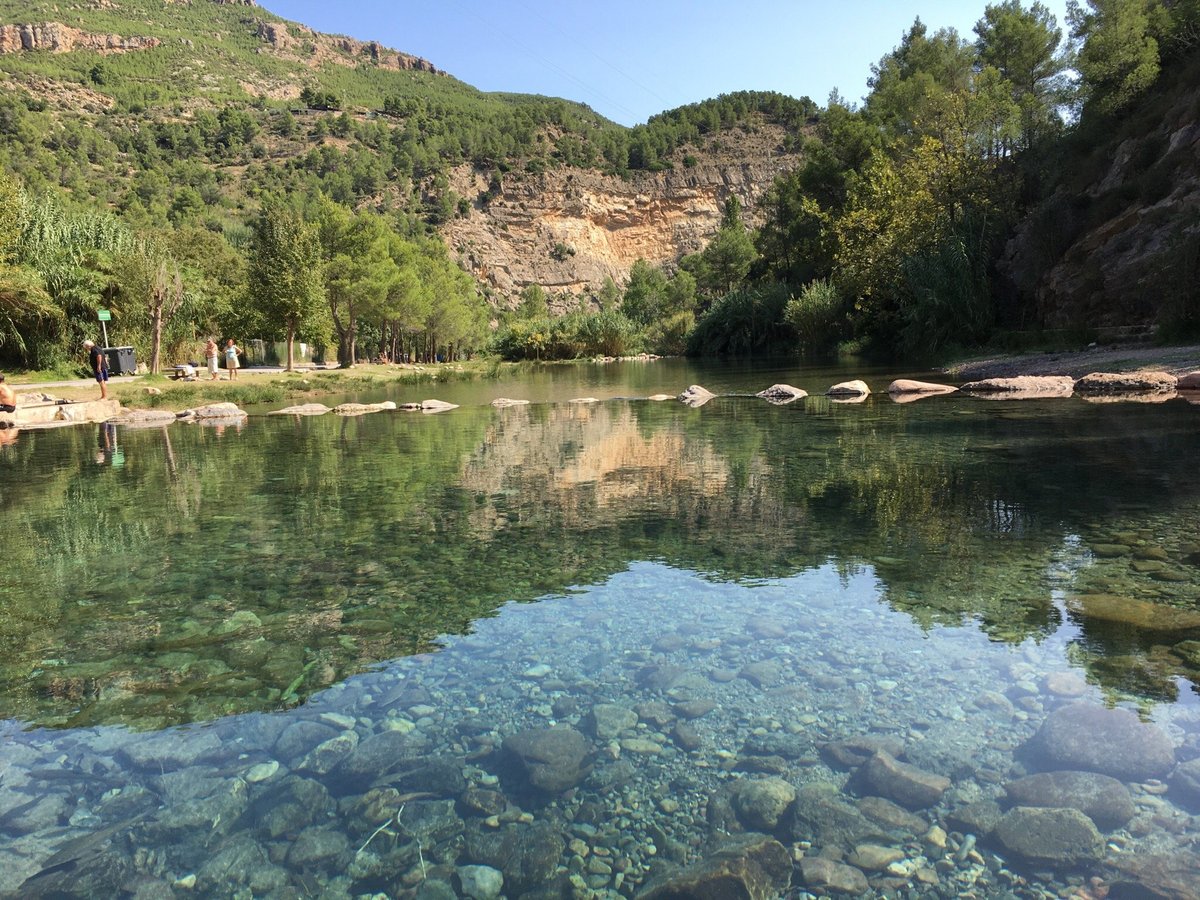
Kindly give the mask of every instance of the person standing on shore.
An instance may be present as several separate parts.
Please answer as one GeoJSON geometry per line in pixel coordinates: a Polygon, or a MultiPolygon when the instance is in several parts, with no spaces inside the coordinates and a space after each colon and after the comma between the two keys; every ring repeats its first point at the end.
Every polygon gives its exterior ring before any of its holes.
{"type": "Polygon", "coordinates": [[[238,357],[241,351],[236,345],[234,340],[231,337],[227,342],[225,349],[226,367],[229,373],[230,380],[236,380],[238,368],[240,364],[238,357]]]}
{"type": "Polygon", "coordinates": [[[218,346],[214,339],[210,338],[206,341],[205,350],[205,355],[207,367],[211,376],[211,380],[219,380],[218,361],[218,346]]]}
{"type": "Polygon", "coordinates": [[[92,340],[84,340],[83,347],[88,351],[90,367],[96,380],[100,386],[101,391],[100,400],[107,399],[107,383],[109,379],[107,360],[101,349],[97,347],[92,340]]]}

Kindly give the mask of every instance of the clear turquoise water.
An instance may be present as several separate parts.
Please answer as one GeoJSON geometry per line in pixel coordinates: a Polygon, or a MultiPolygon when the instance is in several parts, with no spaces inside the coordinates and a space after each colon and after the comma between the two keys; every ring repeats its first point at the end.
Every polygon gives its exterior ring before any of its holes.
{"type": "MultiPolygon", "coordinates": [[[[950,778],[950,790],[889,839],[913,869],[904,876],[868,870],[872,894],[1042,896],[1097,878],[1120,884],[1125,859],[1186,858],[1199,836],[1192,797],[1174,781],[1128,781],[1139,817],[1107,832],[1100,857],[1061,865],[1022,858],[981,833],[973,852],[955,812],[976,801],[1003,798],[1003,784],[1032,770],[1020,751],[1051,713],[1070,701],[1129,706],[1171,739],[1179,764],[1200,756],[1200,469],[1200,405],[930,399],[900,406],[879,393],[858,405],[818,397],[781,407],[745,396],[780,381],[816,392],[861,372],[799,370],[783,362],[708,369],[661,363],[543,369],[520,381],[423,386],[396,400],[445,399],[462,407],[439,415],[399,413],[294,420],[253,415],[242,429],[184,426],[109,434],[96,427],[24,434],[0,452],[8,577],[0,595],[0,892],[35,895],[390,896],[464,894],[462,866],[485,864],[506,874],[505,895],[630,896],[667,866],[700,860],[718,830],[711,799],[746,777],[834,785],[848,804],[864,796],[851,770],[828,760],[827,744],[886,735],[918,770],[950,778]],[[584,736],[587,773],[564,791],[536,791],[500,746],[506,738],[557,724],[584,736]],[[347,778],[344,758],[376,735],[403,736],[376,780],[347,778]],[[698,382],[723,395],[700,409],[640,399],[698,382]],[[596,705],[615,705],[635,716],[618,735],[592,725],[596,705]],[[485,845],[499,834],[544,848],[515,862],[485,845]],[[473,791],[494,792],[495,821],[473,806],[473,791]],[[925,840],[932,825],[951,833],[948,851],[925,840]],[[531,406],[494,410],[493,397],[530,398],[531,406]],[[679,708],[703,700],[714,708],[689,722],[679,708]],[[330,770],[310,754],[332,738],[330,770]]],[[[777,836],[792,854],[836,853],[798,827],[780,825],[777,836]]],[[[899,373],[867,370],[878,392],[899,373]]]]}

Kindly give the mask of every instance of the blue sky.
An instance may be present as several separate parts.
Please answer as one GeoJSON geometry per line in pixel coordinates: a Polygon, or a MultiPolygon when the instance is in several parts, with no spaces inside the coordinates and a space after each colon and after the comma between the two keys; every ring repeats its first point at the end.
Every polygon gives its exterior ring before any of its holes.
{"type": "MultiPolygon", "coordinates": [[[[342,4],[319,0],[262,0],[269,11],[320,30],[375,41],[421,57],[481,90],[544,94],[582,102],[616,122],[632,126],[661,111],[738,90],[772,90],[796,96],[808,95],[822,106],[834,87],[852,102],[864,97],[871,64],[893,48],[918,15],[932,29],[949,25],[973,40],[972,26],[982,15],[985,1],[917,0],[910,4],[879,0],[689,0],[609,0],[599,3],[541,0],[360,0],[342,4]]],[[[1065,30],[1065,0],[1043,0],[1065,30]]]]}

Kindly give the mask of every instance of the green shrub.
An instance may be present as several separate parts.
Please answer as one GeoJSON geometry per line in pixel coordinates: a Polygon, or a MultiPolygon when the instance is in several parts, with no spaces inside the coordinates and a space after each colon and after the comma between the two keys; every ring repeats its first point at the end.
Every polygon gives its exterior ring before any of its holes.
{"type": "Polygon", "coordinates": [[[806,284],[798,296],[790,299],[785,306],[784,318],[797,334],[802,353],[823,353],[833,348],[843,335],[845,320],[843,301],[835,285],[830,280],[818,279],[806,284]]]}
{"type": "Polygon", "coordinates": [[[760,286],[739,289],[723,296],[700,318],[688,339],[687,349],[688,355],[743,355],[755,353],[785,352],[794,346],[795,335],[783,316],[790,295],[785,285],[773,283],[760,286]]]}

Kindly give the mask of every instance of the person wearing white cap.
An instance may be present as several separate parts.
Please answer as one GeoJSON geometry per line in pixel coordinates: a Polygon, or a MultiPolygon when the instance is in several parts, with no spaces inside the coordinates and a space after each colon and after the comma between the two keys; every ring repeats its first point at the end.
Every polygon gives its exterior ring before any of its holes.
{"type": "Polygon", "coordinates": [[[109,376],[107,360],[103,352],[90,340],[85,340],[82,345],[88,352],[90,366],[96,380],[100,386],[101,391],[100,400],[107,399],[107,383],[109,376]]]}

